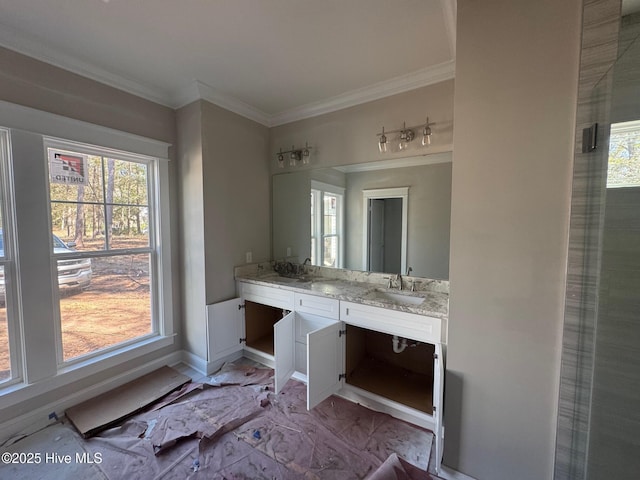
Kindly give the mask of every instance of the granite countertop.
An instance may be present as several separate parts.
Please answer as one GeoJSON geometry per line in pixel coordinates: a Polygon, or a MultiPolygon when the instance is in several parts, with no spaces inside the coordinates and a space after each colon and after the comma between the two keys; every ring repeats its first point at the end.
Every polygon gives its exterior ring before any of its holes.
{"type": "Polygon", "coordinates": [[[249,283],[294,291],[302,293],[320,295],[341,300],[427,316],[446,320],[448,316],[449,297],[448,292],[429,290],[423,290],[412,292],[408,289],[400,291],[396,288],[387,288],[384,284],[308,275],[304,275],[296,277],[283,277],[272,271],[261,273],[245,271],[236,273],[236,280],[249,283]]]}

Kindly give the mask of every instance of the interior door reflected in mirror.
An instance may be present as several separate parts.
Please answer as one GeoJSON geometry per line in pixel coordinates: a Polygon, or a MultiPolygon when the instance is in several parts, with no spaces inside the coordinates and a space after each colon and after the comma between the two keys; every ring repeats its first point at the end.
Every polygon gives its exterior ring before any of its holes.
{"type": "Polygon", "coordinates": [[[363,204],[366,210],[363,214],[364,223],[363,230],[366,234],[363,249],[364,256],[363,263],[368,271],[383,273],[405,273],[408,269],[406,260],[407,248],[407,211],[409,186],[399,188],[363,190],[363,204]]]}
{"type": "Polygon", "coordinates": [[[272,176],[272,255],[274,260],[287,260],[301,263],[307,258],[311,258],[314,265],[397,274],[405,274],[410,267],[414,276],[447,280],[449,275],[449,247],[452,153],[447,152],[423,156],[402,158],[361,164],[278,173],[272,176]],[[403,187],[408,194],[401,207],[391,198],[402,198],[404,193],[392,191],[403,187]],[[373,221],[370,228],[369,199],[375,209],[373,221]]]}

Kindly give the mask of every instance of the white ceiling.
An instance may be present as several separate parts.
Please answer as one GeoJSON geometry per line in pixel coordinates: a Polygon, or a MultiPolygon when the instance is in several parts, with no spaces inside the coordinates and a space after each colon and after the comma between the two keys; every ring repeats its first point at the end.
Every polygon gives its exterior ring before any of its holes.
{"type": "Polygon", "coordinates": [[[0,45],[175,108],[202,97],[267,125],[274,125],[401,92],[453,77],[455,65],[455,0],[0,0],[0,45]]]}

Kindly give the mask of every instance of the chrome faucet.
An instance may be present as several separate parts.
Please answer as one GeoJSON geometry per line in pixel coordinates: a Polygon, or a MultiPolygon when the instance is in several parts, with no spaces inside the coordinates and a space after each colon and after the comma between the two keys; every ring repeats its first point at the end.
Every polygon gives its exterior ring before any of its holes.
{"type": "Polygon", "coordinates": [[[311,260],[308,256],[304,261],[303,264],[303,266],[307,265],[307,262],[309,262],[310,264],[311,260]]]}

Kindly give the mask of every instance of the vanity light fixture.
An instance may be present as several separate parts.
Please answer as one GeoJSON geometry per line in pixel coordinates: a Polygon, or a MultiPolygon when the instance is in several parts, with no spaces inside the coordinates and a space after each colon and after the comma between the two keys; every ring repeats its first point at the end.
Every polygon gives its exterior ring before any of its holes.
{"type": "Polygon", "coordinates": [[[405,122],[403,122],[403,127],[400,129],[385,132],[384,126],[381,131],[383,132],[375,134],[379,137],[378,146],[380,153],[384,153],[388,151],[388,145],[389,143],[387,134],[399,133],[398,142],[398,146],[399,150],[403,150],[407,149],[410,142],[415,139],[415,129],[422,128],[422,146],[429,146],[431,143],[431,137],[432,135],[431,126],[436,124],[433,122],[429,122],[429,117],[427,117],[425,123],[421,125],[407,127],[405,122]]]}
{"type": "Polygon", "coordinates": [[[289,154],[289,165],[293,167],[297,165],[298,162],[302,162],[302,164],[310,164],[310,151],[312,147],[308,145],[308,142],[305,142],[305,147],[296,149],[294,145],[292,145],[291,149],[283,152],[281,147],[278,153],[276,154],[279,168],[284,168],[285,164],[285,155],[289,154]]]}

